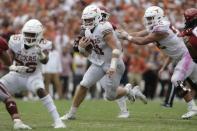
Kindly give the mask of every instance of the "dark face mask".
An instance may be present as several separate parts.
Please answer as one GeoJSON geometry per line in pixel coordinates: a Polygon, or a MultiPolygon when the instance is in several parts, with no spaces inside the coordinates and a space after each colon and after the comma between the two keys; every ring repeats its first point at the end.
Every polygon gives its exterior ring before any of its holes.
{"type": "Polygon", "coordinates": [[[185,29],[192,28],[197,26],[197,17],[195,17],[195,18],[189,21],[186,21],[185,24],[185,29]]]}
{"type": "Polygon", "coordinates": [[[29,43],[35,42],[36,40],[36,35],[37,34],[33,33],[24,32],[24,36],[26,41],[29,43]]]}

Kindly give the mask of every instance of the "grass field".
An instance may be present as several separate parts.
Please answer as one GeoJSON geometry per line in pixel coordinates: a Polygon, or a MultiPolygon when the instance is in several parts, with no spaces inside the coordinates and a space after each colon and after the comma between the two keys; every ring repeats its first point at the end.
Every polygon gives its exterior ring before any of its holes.
{"type": "MultiPolygon", "coordinates": [[[[150,101],[146,106],[139,101],[133,104],[128,103],[128,107],[131,113],[131,117],[127,119],[121,119],[115,118],[119,112],[116,102],[110,102],[102,100],[88,100],[83,103],[78,111],[78,115],[77,120],[66,121],[67,129],[55,129],[58,131],[103,131],[197,131],[197,116],[189,120],[184,120],[180,119],[181,115],[186,112],[186,104],[183,102],[175,102],[174,108],[168,109],[170,108],[164,108],[160,106],[160,101],[150,101]]],[[[51,118],[48,113],[42,105],[42,103],[38,101],[32,101],[26,102],[19,100],[17,102],[23,120],[28,124],[33,127],[33,131],[50,131],[55,130],[51,126],[52,122],[51,118]]],[[[12,123],[9,116],[5,110],[3,105],[1,102],[0,107],[0,131],[8,131],[12,130],[12,123]]],[[[62,116],[65,111],[69,109],[71,101],[61,100],[63,101],[57,101],[55,102],[57,106],[59,112],[62,116]]]]}

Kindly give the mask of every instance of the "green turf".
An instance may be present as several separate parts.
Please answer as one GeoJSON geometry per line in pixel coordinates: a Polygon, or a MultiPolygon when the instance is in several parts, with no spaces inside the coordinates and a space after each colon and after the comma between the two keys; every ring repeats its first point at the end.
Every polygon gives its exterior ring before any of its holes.
{"type": "MultiPolygon", "coordinates": [[[[102,100],[86,100],[81,106],[78,112],[77,120],[70,121],[66,121],[67,129],[56,129],[57,131],[61,130],[68,131],[197,131],[197,117],[195,117],[190,120],[181,120],[180,117],[186,110],[186,104],[183,102],[175,102],[174,108],[168,109],[161,107],[159,101],[151,101],[146,105],[145,105],[138,101],[133,104],[128,103],[128,107],[132,116],[128,119],[120,119],[116,118],[119,111],[116,102],[110,102],[102,100]]],[[[55,130],[51,126],[52,122],[51,118],[48,113],[42,105],[42,103],[35,101],[25,102],[18,100],[17,103],[23,120],[28,124],[33,127],[33,131],[50,131],[55,130]]],[[[12,130],[12,123],[9,116],[5,110],[3,105],[1,102],[0,107],[0,131],[7,131],[12,130]]],[[[61,101],[56,101],[57,108],[61,115],[64,114],[65,110],[68,110],[71,102],[63,100],[61,101]]]]}

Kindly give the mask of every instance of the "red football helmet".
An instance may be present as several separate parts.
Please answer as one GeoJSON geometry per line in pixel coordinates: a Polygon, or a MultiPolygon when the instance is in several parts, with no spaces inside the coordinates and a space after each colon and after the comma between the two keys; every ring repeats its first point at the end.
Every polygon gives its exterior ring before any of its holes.
{"type": "Polygon", "coordinates": [[[185,10],[184,15],[186,21],[185,22],[185,29],[194,28],[197,26],[197,9],[195,8],[192,8],[185,10]]]}
{"type": "Polygon", "coordinates": [[[196,17],[197,17],[197,9],[195,8],[190,8],[186,10],[185,9],[184,16],[186,21],[189,21],[196,17]]]}

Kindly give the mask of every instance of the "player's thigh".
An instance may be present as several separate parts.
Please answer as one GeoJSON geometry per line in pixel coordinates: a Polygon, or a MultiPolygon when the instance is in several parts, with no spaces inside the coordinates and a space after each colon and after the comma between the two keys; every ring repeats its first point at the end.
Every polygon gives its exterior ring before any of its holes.
{"type": "Polygon", "coordinates": [[[190,53],[186,53],[182,58],[177,64],[174,70],[171,80],[173,82],[180,81],[184,81],[187,77],[191,75],[193,70],[194,70],[195,64],[192,59],[190,55],[188,54],[190,53]]]}
{"type": "Polygon", "coordinates": [[[117,65],[117,69],[116,73],[113,74],[112,77],[108,77],[110,76],[107,74],[102,78],[100,82],[102,87],[103,87],[107,96],[109,95],[110,96],[114,97],[116,94],[116,90],[119,85],[120,85],[120,81],[124,72],[125,68],[124,63],[120,62],[118,66],[117,65]]]}
{"type": "Polygon", "coordinates": [[[84,87],[89,88],[95,84],[96,84],[96,82],[100,80],[105,74],[105,72],[103,70],[101,66],[99,66],[92,64],[88,69],[84,75],[84,76],[81,82],[80,81],[80,85],[84,87]]]}
{"type": "Polygon", "coordinates": [[[22,91],[23,90],[25,90],[25,86],[26,78],[24,77],[22,77],[13,72],[11,72],[7,74],[0,79],[0,83],[7,89],[10,94],[18,93],[22,91]]]}
{"type": "Polygon", "coordinates": [[[197,84],[197,64],[195,64],[194,68],[190,76],[189,77],[192,81],[192,82],[197,84]]]}
{"type": "Polygon", "coordinates": [[[39,73],[31,76],[30,76],[27,82],[27,85],[26,85],[29,91],[34,92],[32,93],[36,93],[38,89],[43,88],[41,89],[45,89],[44,83],[43,79],[42,74],[39,73]]]}

